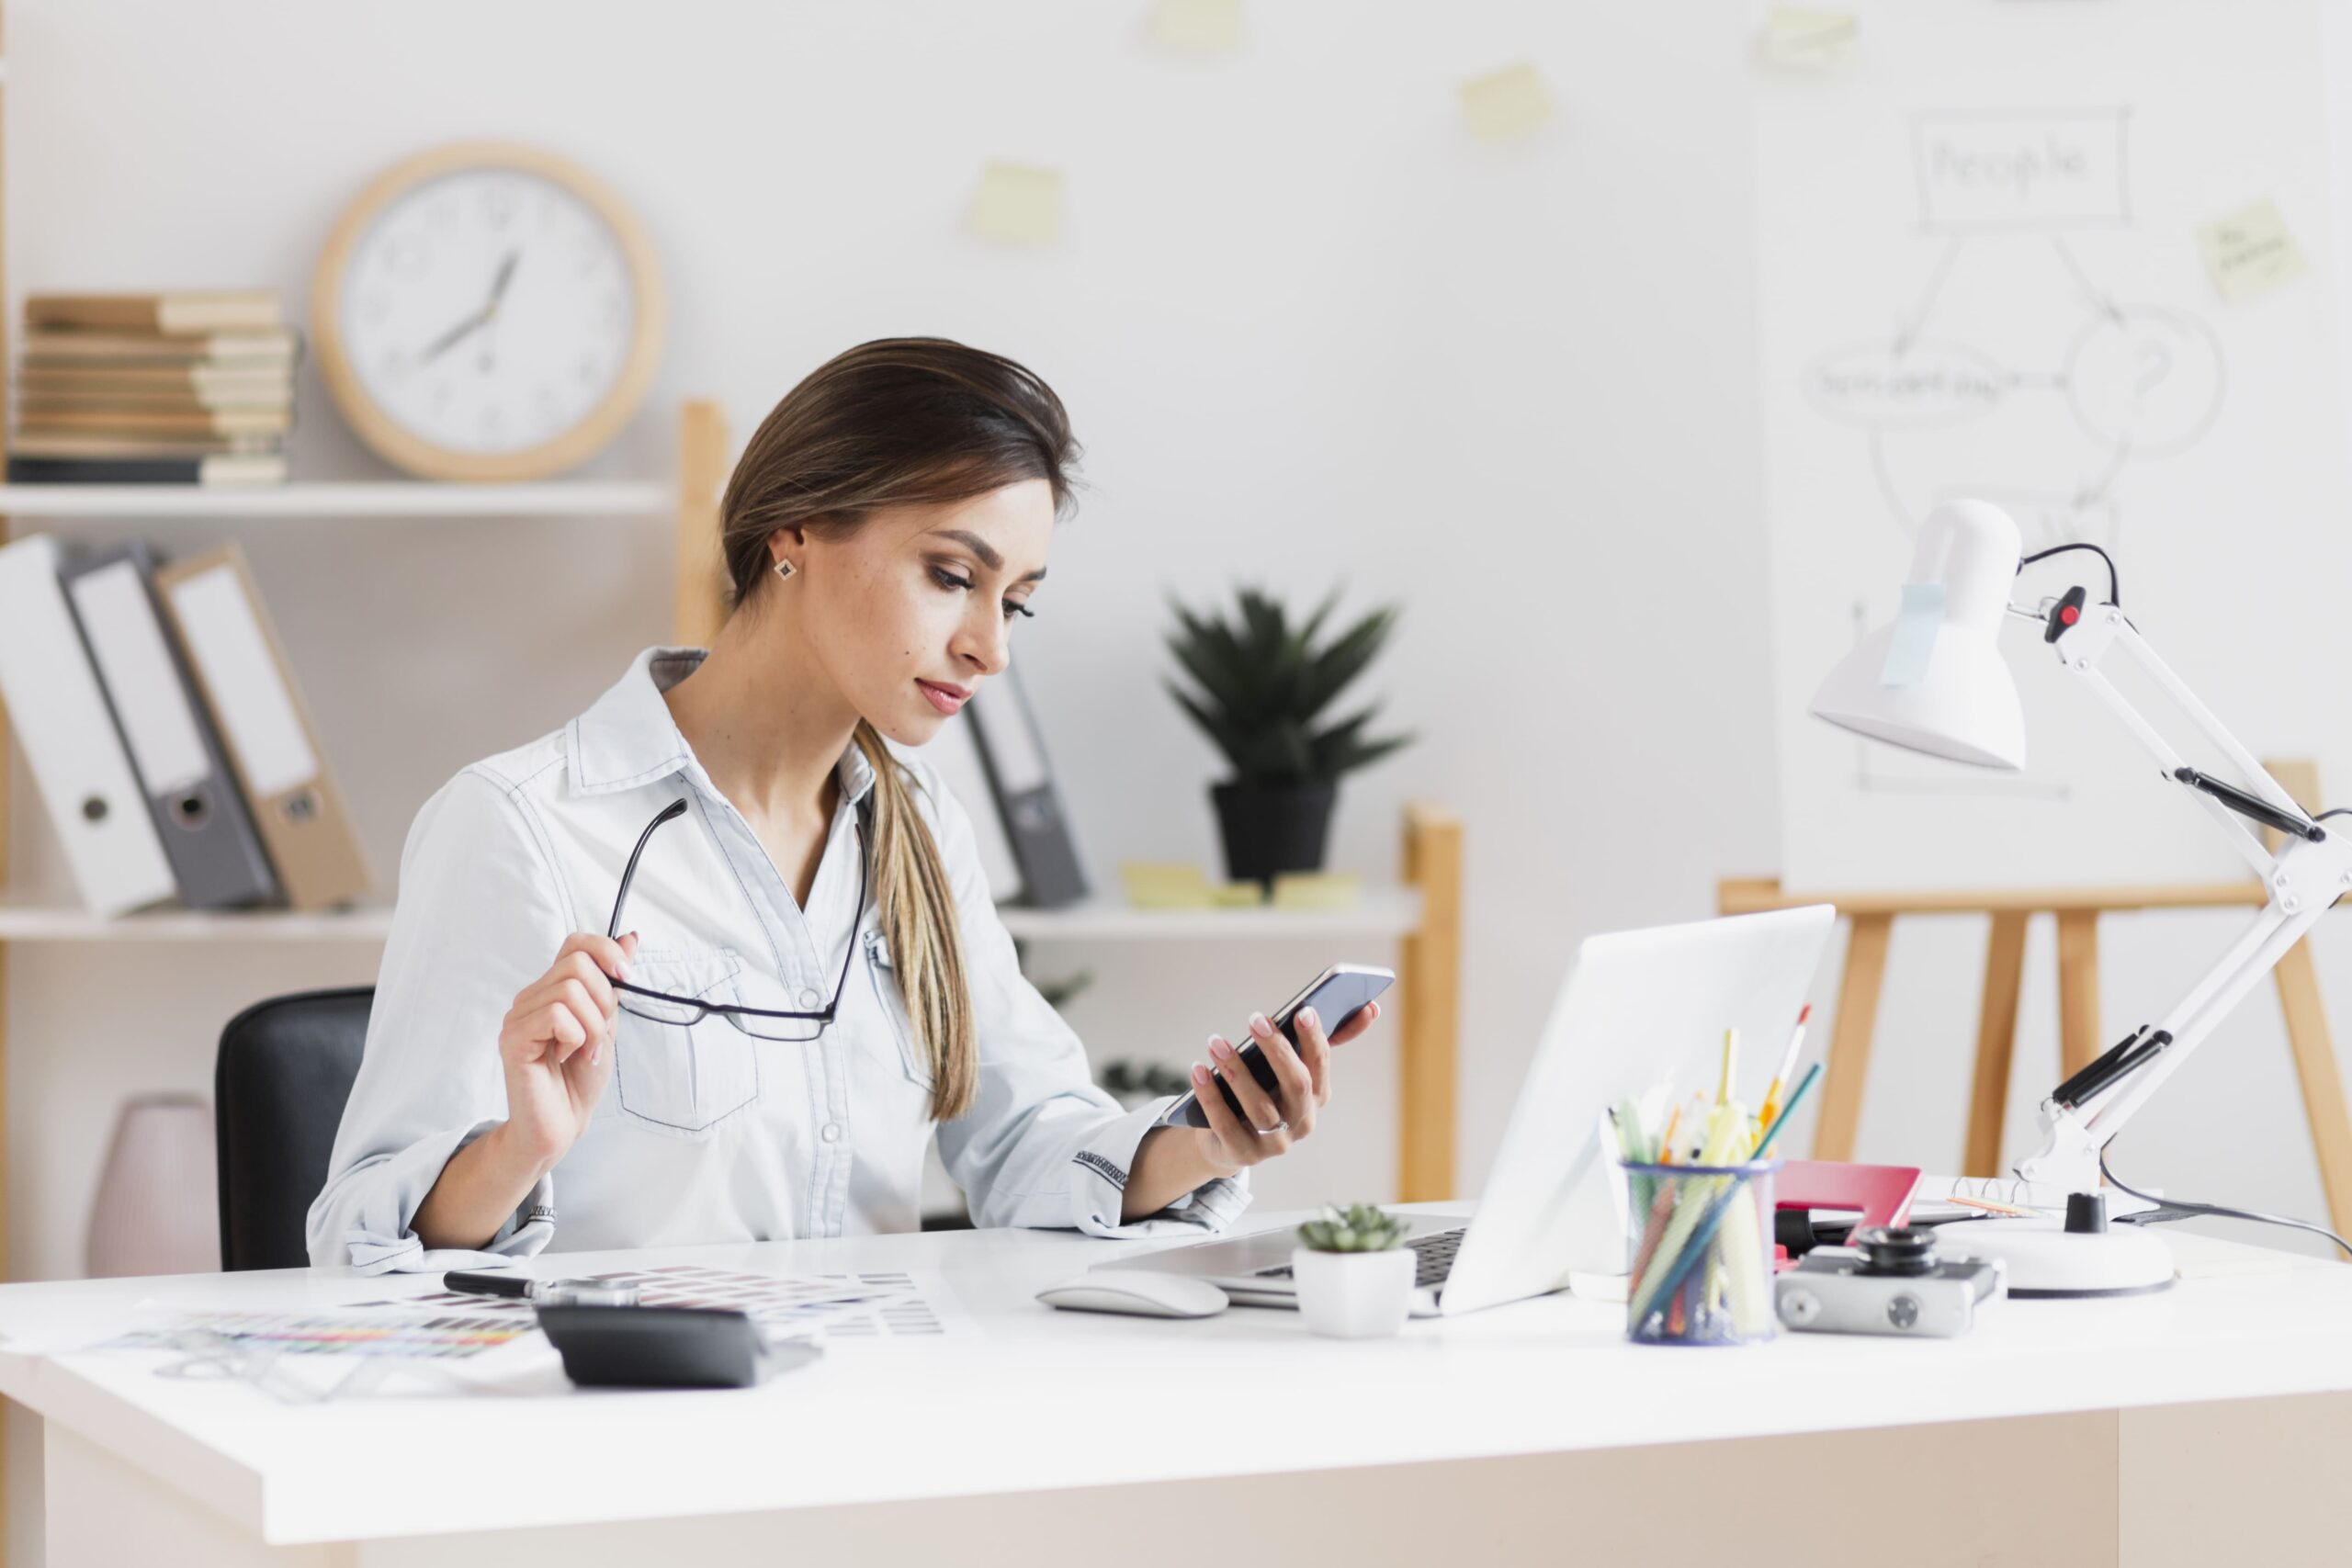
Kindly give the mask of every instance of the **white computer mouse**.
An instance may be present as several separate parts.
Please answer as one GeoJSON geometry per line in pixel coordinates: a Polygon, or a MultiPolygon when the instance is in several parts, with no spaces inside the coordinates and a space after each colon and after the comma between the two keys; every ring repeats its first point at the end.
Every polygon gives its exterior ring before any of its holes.
{"type": "Polygon", "coordinates": [[[1204,1280],[1137,1269],[1103,1269],[1082,1274],[1039,1291],[1036,1299],[1052,1306],[1069,1310],[1177,1318],[1205,1317],[1226,1310],[1230,1301],[1225,1291],[1204,1280]]]}

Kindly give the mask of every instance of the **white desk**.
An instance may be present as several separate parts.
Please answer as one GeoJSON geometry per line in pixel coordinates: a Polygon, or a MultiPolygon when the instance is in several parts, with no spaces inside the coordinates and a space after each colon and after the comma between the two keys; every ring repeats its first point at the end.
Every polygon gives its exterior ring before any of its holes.
{"type": "MultiPolygon", "coordinates": [[[[288,1406],[243,1384],[156,1377],[157,1356],[0,1354],[0,1391],[45,1417],[50,1564],[149,1562],[375,1565],[501,1563],[1184,1562],[1224,1549],[1420,1564],[1560,1560],[1569,1541],[1587,1561],[1860,1562],[2199,1562],[2218,1541],[2234,1557],[2329,1518],[2352,1399],[2352,1269],[2274,1254],[2275,1270],[2186,1280],[2165,1296],[2102,1303],[2008,1303],[1971,1338],[1949,1342],[1796,1336],[1745,1351],[1632,1348],[1618,1338],[1620,1307],[1558,1297],[1408,1327],[1402,1340],[1346,1343],[1312,1338],[1293,1314],[1245,1309],[1192,1323],[1051,1313],[1032,1291],[1111,1252],[1068,1233],[965,1233],[539,1258],[548,1276],[672,1260],[768,1271],[908,1268],[942,1276],[983,1332],[941,1340],[848,1344],[752,1392],[579,1393],[544,1374],[503,1395],[365,1397],[288,1406]],[[2240,1481],[2260,1500],[2255,1520],[2226,1515],[2220,1491],[2240,1481]]],[[[25,1343],[140,1301],[278,1307],[378,1298],[387,1283],[317,1271],[0,1287],[0,1330],[25,1343]]],[[[2307,1542],[2275,1561],[2317,1561],[2307,1542]]]]}

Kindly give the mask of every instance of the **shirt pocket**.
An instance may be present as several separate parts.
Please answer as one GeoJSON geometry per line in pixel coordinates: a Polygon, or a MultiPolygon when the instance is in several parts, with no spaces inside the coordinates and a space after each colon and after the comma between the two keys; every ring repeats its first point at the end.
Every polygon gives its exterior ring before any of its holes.
{"type": "MultiPolygon", "coordinates": [[[[687,1140],[707,1139],[718,1123],[757,1100],[759,1093],[758,1042],[716,1013],[689,1024],[647,1016],[623,1007],[616,1021],[614,1089],[622,1116],[644,1130],[687,1140]]],[[[743,966],[738,953],[725,949],[691,952],[639,952],[626,975],[631,985],[711,1003],[739,1001],[735,978],[743,966]]],[[[632,1005],[660,1012],[662,1003],[621,994],[632,1005]]]]}
{"type": "Polygon", "coordinates": [[[876,924],[861,932],[866,961],[865,966],[872,983],[877,1005],[894,1039],[903,1077],[927,1090],[933,1087],[934,1076],[928,1053],[915,1036],[906,999],[883,930],[876,924]]]}

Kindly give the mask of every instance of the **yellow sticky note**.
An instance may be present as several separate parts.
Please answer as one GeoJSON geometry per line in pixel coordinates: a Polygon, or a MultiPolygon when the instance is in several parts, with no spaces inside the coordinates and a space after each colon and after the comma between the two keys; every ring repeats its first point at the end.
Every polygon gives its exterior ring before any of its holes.
{"type": "Polygon", "coordinates": [[[2229,300],[2253,299],[2308,272],[2308,261],[2272,198],[2267,197],[2199,227],[2197,233],[2203,255],[2219,292],[2229,300]]]}
{"type": "Polygon", "coordinates": [[[992,162],[985,164],[971,212],[971,231],[981,238],[1006,243],[1035,245],[1049,243],[1059,237],[1063,220],[1064,180],[1057,169],[992,162]]]}
{"type": "Polygon", "coordinates": [[[1275,908],[1297,909],[1341,909],[1353,907],[1361,899],[1362,877],[1352,874],[1317,873],[1279,874],[1273,880],[1272,902],[1275,908]]]}
{"type": "Polygon", "coordinates": [[[1210,894],[1212,904],[1218,908],[1250,908],[1261,906],[1265,902],[1266,889],[1263,884],[1254,880],[1222,883],[1212,888],[1210,894]]]}
{"type": "Polygon", "coordinates": [[[1153,11],[1151,31],[1152,39],[1159,49],[1185,53],[1227,53],[1239,50],[1242,40],[1241,0],[1158,0],[1153,11]]]}
{"type": "Polygon", "coordinates": [[[1202,868],[1189,863],[1125,862],[1120,865],[1121,878],[1130,906],[1139,908],[1203,908],[1211,907],[1210,888],[1202,868]]]}
{"type": "Polygon", "coordinates": [[[1758,55],[1764,63],[1784,69],[1816,72],[1838,71],[1852,63],[1859,38],[1859,18],[1849,12],[1813,7],[1775,7],[1769,15],[1758,42],[1758,55]]]}
{"type": "Polygon", "coordinates": [[[1532,63],[1521,62],[1504,69],[1464,83],[1460,89],[1464,110],[1470,130],[1484,141],[1502,141],[1530,132],[1546,121],[1552,115],[1552,100],[1532,63]]]}

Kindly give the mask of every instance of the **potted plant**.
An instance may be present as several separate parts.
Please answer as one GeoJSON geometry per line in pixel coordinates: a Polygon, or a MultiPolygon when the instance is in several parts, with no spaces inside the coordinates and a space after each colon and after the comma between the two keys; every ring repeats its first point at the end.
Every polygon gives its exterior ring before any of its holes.
{"type": "Polygon", "coordinates": [[[1351,1338],[1387,1337],[1398,1333],[1408,1315],[1416,1274],[1417,1254],[1404,1246],[1405,1222],[1371,1204],[1356,1204],[1343,1210],[1328,1204],[1317,1218],[1304,1223],[1291,1259],[1300,1310],[1310,1331],[1329,1337],[1351,1338]]]}
{"type": "Polygon", "coordinates": [[[1161,1063],[1123,1057],[1105,1062],[1096,1074],[1096,1083],[1121,1103],[1124,1109],[1131,1111],[1158,1098],[1181,1096],[1193,1087],[1184,1072],[1161,1063]]]}
{"type": "Polygon", "coordinates": [[[1321,869],[1338,780],[1409,742],[1411,736],[1369,737],[1376,704],[1337,720],[1324,716],[1343,690],[1361,675],[1383,646],[1398,613],[1395,605],[1377,608],[1348,628],[1324,639],[1324,627],[1338,601],[1336,591],[1300,625],[1293,625],[1283,604],[1260,590],[1242,588],[1233,619],[1170,602],[1179,627],[1166,640],[1194,690],[1168,681],[1170,693],[1226,757],[1234,777],[1212,789],[1229,879],[1270,882],[1277,873],[1321,869]]]}

